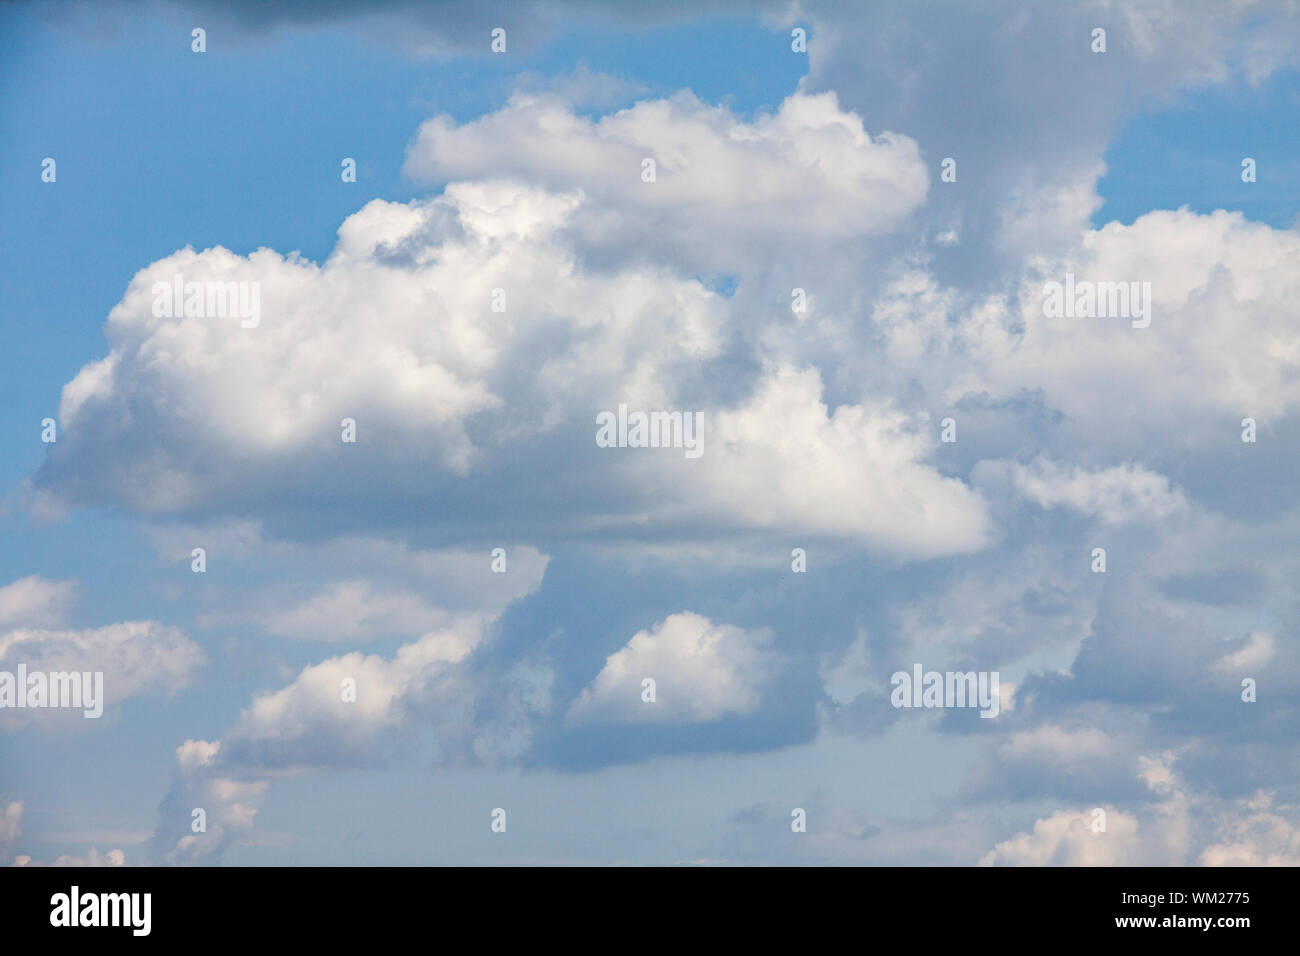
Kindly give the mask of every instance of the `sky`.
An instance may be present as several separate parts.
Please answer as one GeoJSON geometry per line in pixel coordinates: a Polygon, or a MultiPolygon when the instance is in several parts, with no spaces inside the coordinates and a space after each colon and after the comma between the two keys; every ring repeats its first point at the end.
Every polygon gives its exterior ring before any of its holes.
{"type": "Polygon", "coordinates": [[[1300,863],[1300,567],[1300,8],[1285,2],[878,3],[393,3],[111,2],[0,7],[0,865],[842,865],[1195,865],[1300,863]],[[104,710],[4,707],[3,681],[18,669],[102,673],[104,710]],[[896,674],[996,674],[996,708],[897,706],[896,674]],[[622,407],[702,422],[658,448],[602,440],[599,422],[622,407]],[[1132,282],[1138,314],[1050,313],[1047,288],[1132,282]],[[243,305],[167,315],[174,276],[202,291],[236,282],[243,305]]]}

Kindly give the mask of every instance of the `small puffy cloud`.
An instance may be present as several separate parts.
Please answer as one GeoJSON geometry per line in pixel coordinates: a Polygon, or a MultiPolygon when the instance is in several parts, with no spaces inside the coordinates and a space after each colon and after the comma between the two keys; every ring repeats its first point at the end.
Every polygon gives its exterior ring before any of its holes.
{"type": "MultiPolygon", "coordinates": [[[[194,672],[207,660],[201,648],[177,629],[151,621],[131,621],[85,630],[48,630],[22,629],[0,634],[0,668],[12,672],[21,662],[29,672],[103,672],[103,706],[107,708],[142,693],[159,692],[169,694],[188,685],[194,672]]],[[[85,727],[82,710],[48,708],[6,708],[0,712],[0,728],[11,729],[28,722],[59,723],[61,727],[85,727]]]]}
{"type": "Polygon", "coordinates": [[[1088,728],[1072,731],[1058,726],[1044,725],[1031,730],[1015,733],[998,748],[1003,759],[1014,760],[1042,760],[1066,763],[1084,762],[1106,757],[1112,752],[1114,745],[1110,737],[1101,730],[1088,728]]]}
{"type": "Polygon", "coordinates": [[[1141,861],[1137,817],[1112,807],[1102,807],[1106,814],[1104,832],[1095,832],[1092,827],[1093,815],[1091,811],[1060,811],[1047,818],[1036,821],[1031,832],[1018,834],[1013,838],[999,843],[980,860],[980,865],[1043,866],[1110,866],[1139,865],[1141,861]]]}
{"type": "Polygon", "coordinates": [[[21,830],[20,826],[24,807],[23,801],[14,801],[7,803],[0,801],[0,865],[10,865],[19,867],[34,866],[75,867],[101,867],[125,865],[125,853],[120,849],[113,849],[101,854],[93,845],[85,856],[62,855],[49,864],[34,862],[29,855],[13,855],[13,848],[21,830]]]}
{"type": "Polygon", "coordinates": [[[1214,670],[1234,676],[1259,671],[1272,659],[1275,649],[1274,635],[1264,632],[1249,633],[1238,649],[1229,652],[1214,663],[1214,670]]]}
{"type": "Polygon", "coordinates": [[[458,628],[432,632],[400,648],[393,659],[353,652],[306,667],[285,689],[257,695],[222,743],[223,750],[243,764],[291,768],[297,766],[372,761],[374,736],[397,725],[408,713],[408,705],[423,692],[435,693],[437,679],[446,668],[468,655],[483,637],[481,627],[466,623],[458,628]]]}
{"type": "Polygon", "coordinates": [[[1242,812],[1224,815],[1219,822],[1219,830],[1212,845],[1202,851],[1198,861],[1205,866],[1300,866],[1300,807],[1292,806],[1275,807],[1275,794],[1261,791],[1239,805],[1242,812]]]}
{"type": "MultiPolygon", "coordinates": [[[[120,849],[112,849],[102,854],[96,847],[91,847],[86,856],[62,855],[55,859],[49,866],[56,867],[94,868],[99,867],[122,867],[127,863],[124,851],[120,849]]],[[[28,862],[24,865],[41,865],[28,862]]]]}
{"type": "Polygon", "coordinates": [[[221,743],[201,740],[186,740],[177,750],[178,770],[173,785],[159,808],[159,823],[152,840],[152,854],[157,861],[175,864],[200,863],[216,860],[224,850],[251,830],[269,783],[262,779],[242,779],[219,771],[221,743]]]}
{"type": "Polygon", "coordinates": [[[257,693],[230,730],[217,741],[189,740],[177,748],[177,774],[160,808],[151,851],[156,860],[180,863],[209,863],[219,860],[225,850],[245,837],[252,828],[271,778],[278,774],[340,767],[379,766],[422,736],[432,733],[438,760],[443,763],[491,761],[516,758],[530,743],[533,719],[549,709],[550,680],[544,669],[522,664],[505,673],[479,677],[468,668],[470,655],[484,639],[489,620],[463,620],[402,645],[391,658],[353,651],[306,667],[280,690],[257,693]],[[477,705],[497,691],[514,702],[490,715],[479,713],[477,705]],[[191,819],[194,807],[206,810],[207,831],[195,833],[191,819]]]}
{"type": "Polygon", "coordinates": [[[1093,830],[1094,811],[1060,811],[1035,822],[1032,828],[998,844],[981,859],[981,865],[1064,866],[1116,865],[1176,865],[1295,866],[1300,860],[1300,807],[1275,804],[1276,794],[1261,790],[1243,799],[1221,801],[1189,792],[1175,766],[1178,753],[1167,751],[1140,758],[1138,776],[1154,799],[1131,812],[1105,805],[1104,831],[1093,830]]]}
{"type": "Polygon", "coordinates": [[[762,689],[772,675],[774,665],[768,633],[715,623],[698,614],[688,611],[671,615],[649,630],[636,633],[624,648],[609,656],[600,672],[574,702],[569,713],[570,723],[701,723],[732,715],[751,715],[760,708],[762,689]],[[657,699],[652,703],[642,701],[643,679],[654,679],[657,699]]]}
{"type": "Polygon", "coordinates": [[[1010,463],[1009,468],[1013,485],[1023,496],[1044,508],[1067,507],[1109,525],[1145,519],[1160,519],[1187,507],[1187,499],[1164,476],[1132,464],[1093,470],[1067,467],[1040,457],[1027,466],[1019,463],[1010,463]]]}
{"type": "Polygon", "coordinates": [[[36,574],[0,587],[0,629],[16,626],[43,627],[57,626],[63,622],[68,608],[76,594],[76,582],[49,580],[36,574]]]}

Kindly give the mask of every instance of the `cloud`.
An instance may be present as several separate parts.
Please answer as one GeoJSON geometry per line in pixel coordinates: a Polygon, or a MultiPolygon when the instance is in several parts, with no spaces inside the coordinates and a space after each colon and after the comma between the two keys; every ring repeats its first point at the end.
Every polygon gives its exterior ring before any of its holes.
{"type": "Polygon", "coordinates": [[[1013,734],[1000,748],[1001,754],[1006,758],[1021,760],[1084,761],[1107,756],[1112,748],[1111,739],[1099,729],[1083,729],[1071,731],[1055,726],[1045,725],[1030,731],[1013,734]]]}
{"type": "Polygon", "coordinates": [[[377,635],[416,631],[427,631],[448,623],[448,616],[442,609],[426,604],[420,596],[411,592],[375,593],[369,581],[353,580],[331,585],[306,601],[289,608],[270,612],[264,619],[265,628],[269,634],[289,637],[336,641],[365,639],[377,635]]]}
{"type": "Polygon", "coordinates": [[[236,627],[252,621],[271,635],[322,641],[367,640],[383,636],[409,636],[441,627],[463,616],[494,615],[539,588],[550,559],[534,546],[505,540],[493,541],[493,547],[445,547],[421,549],[399,538],[367,534],[347,534],[324,540],[296,541],[269,534],[260,520],[236,519],[194,524],[180,522],[149,525],[147,532],[161,561],[188,566],[194,546],[204,546],[211,568],[237,568],[250,579],[273,582],[262,588],[242,586],[234,590],[211,582],[201,597],[205,604],[195,620],[201,628],[236,627]],[[500,562],[494,553],[500,547],[500,562]]]}
{"type": "Polygon", "coordinates": [[[482,638],[481,630],[463,627],[430,633],[400,648],[393,659],[353,652],[305,668],[291,684],[281,690],[257,695],[221,746],[242,762],[255,765],[293,767],[302,764],[369,763],[371,742],[378,733],[395,728],[403,719],[410,699],[429,689],[446,668],[468,655],[482,638]]]}
{"type": "Polygon", "coordinates": [[[1112,807],[1101,807],[1106,811],[1104,832],[1094,832],[1092,826],[1093,816],[1091,812],[1060,811],[1047,818],[1036,821],[1031,833],[1022,833],[1000,843],[979,861],[981,865],[1042,866],[1125,866],[1140,865],[1137,818],[1112,807]]]}
{"type": "MultiPolygon", "coordinates": [[[[73,867],[77,868],[98,867],[121,867],[126,865],[126,857],[124,851],[120,849],[111,849],[103,854],[93,845],[85,856],[62,855],[47,865],[53,867],[73,867]]],[[[41,866],[45,864],[31,862],[30,858],[23,858],[23,866],[41,866]]]]}
{"type": "Polygon", "coordinates": [[[1275,643],[1273,635],[1269,633],[1258,632],[1247,635],[1243,646],[1226,654],[1214,663],[1214,669],[1234,676],[1251,672],[1258,673],[1267,665],[1274,655],[1275,643]]]}
{"type": "Polygon", "coordinates": [[[61,624],[76,593],[76,584],[72,581],[54,581],[33,575],[0,587],[0,628],[18,626],[49,627],[61,624]]]}
{"type": "Polygon", "coordinates": [[[0,865],[13,858],[13,849],[18,837],[21,833],[21,821],[24,805],[22,801],[11,801],[7,803],[0,802],[0,865]]]}
{"type": "Polygon", "coordinates": [[[263,779],[242,779],[219,771],[220,742],[187,739],[177,750],[177,777],[159,809],[159,824],[151,842],[151,856],[155,861],[175,864],[198,863],[219,860],[221,853],[251,830],[270,781],[263,779]]]}
{"type": "Polygon", "coordinates": [[[1056,319],[1044,317],[1041,283],[1028,282],[1016,313],[1024,331],[998,328],[984,317],[966,319],[960,334],[987,372],[983,384],[1004,395],[1020,389],[1040,389],[1047,401],[1105,446],[1122,437],[1127,445],[1184,435],[1201,443],[1210,428],[1235,441],[1241,417],[1278,418],[1300,403],[1300,354],[1290,333],[1299,317],[1300,277],[1278,273],[1275,263],[1300,256],[1300,233],[1246,221],[1240,213],[1221,211],[1203,215],[1184,210],[1149,212],[1127,227],[1115,222],[1084,236],[1076,258],[1043,268],[1044,275],[1059,278],[1071,270],[1080,280],[1151,283],[1151,327],[1134,330],[1127,321],[1095,318],[1056,319]]]}
{"type": "MultiPolygon", "coordinates": [[[[19,663],[25,664],[28,672],[103,672],[103,704],[106,709],[141,693],[160,692],[170,694],[188,685],[194,673],[207,660],[201,648],[177,629],[151,621],[129,621],[86,630],[52,630],[20,629],[0,634],[0,668],[13,672],[19,663]]],[[[0,712],[0,728],[12,730],[29,723],[85,729],[94,722],[85,720],[81,709],[7,708],[0,712]]]]}
{"type": "MultiPolygon", "coordinates": [[[[587,256],[608,244],[586,227],[618,207],[614,228],[629,236],[656,232],[646,215],[691,216],[690,237],[714,248],[728,236],[767,234],[784,244],[804,227],[829,240],[884,228],[924,196],[925,179],[904,139],[868,137],[857,117],[839,111],[832,96],[791,98],[778,114],[748,124],[691,98],[645,102],[594,125],[560,107],[522,100],[480,123],[530,127],[556,154],[573,155],[567,131],[576,123],[599,149],[627,149],[671,127],[681,139],[660,156],[666,169],[653,199],[609,181],[569,187],[559,166],[513,170],[549,182],[541,187],[492,177],[513,172],[492,164],[511,153],[484,131],[433,120],[411,153],[482,178],[450,183],[441,196],[404,205],[374,200],[343,223],[334,253],[322,266],[262,248],[245,259],[222,249],[180,251],[138,273],[106,324],[110,355],[83,368],[62,392],[61,436],[36,477],[38,487],[76,505],[116,503],[155,516],[255,515],[286,536],[328,520],[339,533],[356,524],[428,529],[506,525],[539,533],[693,537],[703,523],[850,538],[891,553],[922,558],[979,549],[991,532],[979,495],[924,461],[933,453],[923,420],[878,397],[827,407],[819,370],[774,360],[779,344],[751,343],[754,361],[727,371],[742,315],[693,275],[638,259],[594,265],[587,256]],[[702,462],[647,462],[638,450],[599,450],[593,441],[595,413],[622,405],[699,411],[714,436],[702,462]],[[153,287],[180,274],[186,282],[254,282],[262,291],[259,327],[243,328],[237,317],[157,317],[153,287]],[[800,206],[800,226],[779,223],[784,207],[800,206]],[[356,421],[357,442],[341,441],[343,420],[356,421]],[[726,186],[743,165],[750,170],[744,188],[726,186]],[[716,224],[701,218],[706,196],[716,224]],[[506,311],[490,308],[499,291],[506,311]]],[[[391,604],[377,615],[412,620],[412,602],[366,595],[391,604]]],[[[313,612],[306,608],[272,627],[300,629],[313,612]]],[[[335,601],[362,599],[357,588],[335,601]]],[[[607,155],[592,160],[607,175],[607,155]]]]}
{"type": "Polygon", "coordinates": [[[1243,804],[1244,812],[1226,816],[1220,821],[1215,843],[1201,851],[1199,861],[1202,866],[1300,866],[1300,808],[1293,806],[1274,807],[1275,794],[1260,791],[1243,804]]]}
{"type": "Polygon", "coordinates": [[[526,72],[515,77],[516,90],[525,96],[539,96],[550,94],[558,97],[578,108],[585,107],[598,110],[612,109],[629,100],[647,94],[650,90],[645,84],[591,69],[586,63],[579,63],[574,69],[564,74],[546,77],[526,72]]]}
{"type": "Polygon", "coordinates": [[[515,94],[505,108],[460,126],[446,114],[424,122],[409,152],[404,170],[417,179],[435,182],[471,178],[519,178],[557,192],[581,189],[591,211],[576,227],[595,237],[603,230],[619,241],[670,236],[696,268],[740,268],[759,237],[809,237],[837,239],[888,232],[923,202],[929,177],[912,139],[887,132],[872,138],[859,116],[841,110],[834,93],[789,96],[777,112],[746,123],[723,107],[707,106],[685,90],[670,99],[647,100],[594,121],[575,115],[563,98],[515,94]],[[656,162],[655,181],[642,181],[643,160],[656,162]]]}
{"type": "Polygon", "coordinates": [[[386,766],[393,757],[406,758],[427,743],[441,765],[517,760],[531,742],[532,724],[550,708],[546,673],[520,665],[505,671],[475,671],[473,653],[487,637],[491,618],[466,618],[401,645],[391,657],[351,652],[307,666],[282,689],[257,692],[231,729],[217,741],[188,740],[177,749],[177,770],[171,788],[159,807],[158,823],[151,842],[151,858],[170,863],[211,863],[250,832],[269,784],[275,776],[332,768],[386,766]],[[504,692],[509,703],[483,714],[481,704],[504,692]],[[195,833],[193,810],[205,809],[207,830],[195,833]]]}
{"type": "Polygon", "coordinates": [[[125,853],[119,849],[114,849],[102,854],[93,845],[85,856],[61,855],[51,863],[34,862],[31,856],[23,854],[13,855],[13,848],[21,831],[21,823],[24,807],[23,801],[12,801],[8,803],[0,802],[0,865],[6,864],[18,867],[35,866],[80,867],[125,866],[125,853]]]}
{"type": "Polygon", "coordinates": [[[1262,790],[1244,799],[1218,802],[1189,793],[1180,775],[1174,770],[1175,753],[1167,752],[1143,758],[1140,777],[1157,800],[1134,813],[1104,805],[1104,830],[1093,829],[1094,811],[1059,811],[1035,822],[1032,829],[999,843],[981,859],[981,865],[1053,866],[1174,865],[1295,866],[1300,860],[1300,817],[1295,806],[1275,806],[1275,794],[1262,790]]]}
{"type": "Polygon", "coordinates": [[[1010,463],[1011,479],[1018,491],[1028,499],[1045,508],[1065,506],[1099,520],[1104,524],[1116,524],[1145,519],[1161,519],[1187,507],[1187,500],[1181,492],[1171,486],[1169,479],[1137,465],[1126,465],[1090,471],[1076,467],[1068,469],[1054,462],[1039,457],[1028,466],[1017,463],[1010,463]]]}
{"type": "Polygon", "coordinates": [[[991,541],[992,529],[980,497],[959,480],[943,476],[925,462],[934,444],[887,403],[841,405],[831,412],[823,401],[823,386],[817,370],[781,366],[769,371],[746,406],[717,414],[711,455],[706,456],[704,493],[711,512],[730,514],[738,525],[787,529],[831,536],[853,534],[889,552],[923,556],[978,550],[991,541]]]}
{"type": "Polygon", "coordinates": [[[935,171],[943,156],[957,159],[958,181],[938,184],[926,215],[939,230],[955,215],[962,221],[962,245],[943,261],[943,268],[975,286],[1019,268],[1028,256],[1055,253],[1075,245],[1099,201],[1095,189],[1108,145],[1128,121],[1176,101],[1176,94],[1240,76],[1257,83],[1272,71],[1300,63],[1300,15],[1293,5],[1261,2],[1232,7],[1206,0],[1187,3],[1165,0],[1119,5],[1102,0],[1066,6],[1005,0],[956,8],[942,0],[900,0],[847,7],[835,0],[807,0],[772,11],[773,24],[809,27],[808,74],[800,83],[801,92],[835,90],[841,103],[880,126],[907,132],[935,171]],[[1091,52],[1091,31],[1099,25],[1107,28],[1107,53],[1091,52]],[[1069,135],[1063,134],[1060,103],[1070,103],[1069,135]]]}
{"type": "Polygon", "coordinates": [[[775,663],[769,649],[770,635],[715,623],[688,610],[667,617],[649,630],[638,631],[623,648],[608,657],[603,668],[571,706],[568,719],[575,724],[601,722],[666,723],[702,723],[730,715],[751,715],[760,708],[763,685],[769,680],[775,663]],[[647,678],[655,680],[656,701],[644,703],[642,681],[647,678]]]}

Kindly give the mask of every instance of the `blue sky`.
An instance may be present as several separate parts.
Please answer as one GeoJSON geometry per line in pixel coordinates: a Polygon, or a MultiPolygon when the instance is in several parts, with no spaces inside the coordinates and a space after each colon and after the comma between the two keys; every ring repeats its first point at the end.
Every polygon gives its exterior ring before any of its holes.
{"type": "Polygon", "coordinates": [[[1156,1],[1119,15],[1093,5],[993,4],[986,10],[717,4],[647,17],[592,5],[445,6],[436,18],[397,3],[343,19],[282,3],[272,27],[247,7],[12,4],[0,12],[0,323],[0,447],[0,670],[29,659],[107,661],[110,708],[91,728],[52,712],[0,725],[0,811],[0,860],[81,861],[118,849],[127,863],[1103,863],[1298,860],[1294,557],[1284,543],[1300,519],[1294,489],[1300,96],[1294,13],[1277,4],[1175,17],[1156,1]],[[147,290],[157,277],[230,268],[263,285],[267,312],[259,330],[156,324],[147,290]],[[702,410],[710,424],[702,468],[671,454],[593,446],[591,417],[623,400],[702,410]],[[1041,282],[1072,270],[1100,281],[1148,279],[1156,291],[1153,327],[1043,325],[1041,282]],[[912,666],[999,673],[1008,692],[999,718],[889,708],[890,674],[912,666]],[[325,682],[354,673],[391,703],[357,718],[319,697],[325,682]],[[619,662],[659,668],[663,716],[627,707],[619,662]],[[147,621],[130,681],[98,628],[147,621]],[[351,450],[334,435],[339,415],[356,413],[363,439],[351,450]],[[511,297],[504,319],[472,306],[501,284],[511,297]],[[650,151],[658,155],[660,182],[619,171],[650,151]],[[1239,677],[1272,679],[1257,704],[1238,700],[1239,677]],[[1074,825],[1100,805],[1115,823],[1103,836],[1074,825]],[[507,26],[508,53],[489,53],[488,25],[507,26]],[[1108,24],[1110,51],[1089,53],[1089,30],[1108,24]],[[212,823],[190,840],[189,809],[202,804],[212,823]],[[792,288],[809,290],[811,315],[790,314],[792,288]],[[44,417],[61,419],[54,450],[38,440],[44,417]],[[505,546],[512,569],[494,578],[487,554],[505,546]],[[1110,553],[1105,576],[1088,571],[1099,541],[1110,553]],[[508,834],[489,831],[493,807],[509,809],[508,834]],[[1164,832],[1176,806],[1195,836],[1164,832]],[[1246,415],[1259,419],[1258,444],[1238,439],[1246,415]],[[808,833],[790,832],[792,807],[808,809],[808,833]],[[808,54],[790,51],[791,28],[808,30],[808,54]],[[207,27],[207,53],[190,51],[192,27],[207,27]],[[1258,182],[1241,182],[1241,157],[1257,159],[1258,182]],[[808,549],[808,573],[791,572],[793,547],[808,549]],[[341,158],[357,159],[358,182],[340,181],[341,158]],[[957,443],[938,440],[945,416],[956,418],[957,443]],[[194,546],[208,549],[206,573],[190,571],[194,546]],[[957,183],[939,178],[947,155],[957,157],[957,183]],[[45,156],[57,159],[57,182],[40,181],[45,156]]]}

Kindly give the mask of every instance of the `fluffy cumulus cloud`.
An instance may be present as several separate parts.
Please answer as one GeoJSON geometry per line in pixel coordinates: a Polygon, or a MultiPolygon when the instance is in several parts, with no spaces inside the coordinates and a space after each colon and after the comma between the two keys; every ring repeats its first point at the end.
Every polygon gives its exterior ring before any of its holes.
{"type": "Polygon", "coordinates": [[[1061,866],[1094,866],[1139,865],[1141,861],[1137,844],[1138,822],[1136,817],[1113,808],[1101,807],[1105,818],[1090,812],[1060,811],[1047,818],[1036,821],[1031,832],[1021,834],[1000,843],[980,861],[982,865],[1061,866]],[[1105,832],[1094,829],[1094,821],[1104,820],[1105,832]]]}
{"type": "Polygon", "coordinates": [[[438,679],[448,668],[468,655],[482,638],[482,631],[466,629],[432,632],[400,648],[392,659],[352,652],[305,668],[289,686],[274,692],[259,694],[243,713],[222,749],[236,752],[239,759],[258,766],[295,766],[301,763],[368,762],[374,738],[411,717],[406,708],[420,694],[436,692],[438,679]]]}
{"type": "Polygon", "coordinates": [[[387,766],[394,757],[407,754],[412,741],[431,735],[437,760],[443,764],[488,763],[517,759],[529,746],[533,723],[552,706],[544,674],[515,668],[503,674],[476,672],[472,655],[490,636],[492,615],[460,617],[453,625],[428,632],[400,646],[391,656],[350,652],[309,665],[282,689],[257,692],[231,729],[218,740],[188,740],[177,749],[176,776],[161,806],[151,848],[154,859],[174,863],[214,862],[252,827],[271,779],[278,774],[330,768],[387,766]],[[509,704],[484,715],[482,704],[504,687],[509,704]],[[195,808],[204,810],[202,830],[196,826],[195,808]]]}
{"type": "Polygon", "coordinates": [[[982,865],[1044,866],[1175,865],[1295,866],[1300,860],[1300,814],[1295,806],[1278,806],[1273,793],[1262,791],[1234,801],[1215,801],[1190,793],[1172,766],[1175,755],[1168,752],[1142,759],[1140,776],[1154,799],[1134,812],[1108,805],[1080,811],[1061,810],[1034,823],[1032,829],[1000,842],[979,860],[982,865]]]}
{"type": "Polygon", "coordinates": [[[581,190],[590,202],[576,227],[591,236],[627,241],[626,219],[638,219],[637,241],[665,235],[681,245],[697,268],[739,268],[762,239],[843,238],[888,232],[923,202],[930,180],[915,143],[908,137],[886,132],[872,138],[858,115],[842,110],[833,92],[788,97],[776,112],[746,123],[724,107],[708,106],[686,91],[671,99],[647,100],[594,121],[574,114],[572,106],[561,98],[517,95],[501,110],[461,126],[448,116],[434,117],[422,126],[407,158],[406,171],[418,178],[443,181],[482,176],[516,177],[560,191],[581,190]],[[653,182],[644,163],[654,162],[653,182]]]}
{"type": "Polygon", "coordinates": [[[1293,805],[1277,806],[1274,793],[1259,792],[1230,813],[1223,813],[1219,821],[1214,843],[1201,852],[1198,862],[1205,866],[1300,866],[1300,808],[1293,805]]]}
{"type": "Polygon", "coordinates": [[[1066,507],[1098,519],[1104,524],[1118,524],[1145,517],[1161,519],[1188,506],[1185,497],[1171,485],[1169,479],[1140,466],[1120,466],[1089,471],[1076,467],[1068,470],[1052,462],[1039,458],[1027,465],[1012,463],[1011,478],[1020,493],[1027,499],[1045,508],[1066,507]]]}
{"type": "MultiPolygon", "coordinates": [[[[960,480],[938,473],[924,416],[873,395],[829,408],[817,369],[783,365],[774,347],[750,342],[754,372],[737,377],[729,362],[747,318],[736,305],[685,270],[613,247],[608,230],[636,242],[661,232],[654,216],[678,222],[708,195],[717,206],[714,223],[692,214],[685,234],[713,249],[732,235],[787,237],[784,209],[830,239],[886,229],[925,194],[925,177],[905,139],[872,140],[858,119],[824,97],[792,97],[776,115],[748,125],[689,99],[645,103],[593,126],[592,177],[531,168],[493,168],[489,156],[517,155],[496,145],[474,162],[476,132],[437,121],[416,140],[411,162],[462,162],[449,172],[478,178],[450,183],[439,196],[406,204],[374,201],[343,223],[334,253],[321,265],[262,249],[245,258],[220,249],[181,251],[140,271],[106,324],[110,355],[87,366],[63,390],[60,439],[36,479],[40,489],[73,503],[115,502],[160,515],[257,509],[273,521],[316,504],[390,523],[453,524],[470,508],[499,511],[503,486],[531,476],[522,518],[539,529],[639,533],[649,519],[693,533],[703,520],[737,528],[781,528],[852,539],[893,553],[927,555],[976,550],[990,532],[982,503],[960,480]],[[640,410],[675,409],[704,416],[702,462],[596,448],[594,418],[622,404],[640,410]],[[663,157],[662,179],[630,192],[608,180],[612,150],[680,128],[684,140],[663,157]],[[206,292],[221,282],[259,289],[256,327],[242,314],[208,315],[206,292]],[[176,275],[183,291],[196,282],[193,306],[166,316],[176,275]],[[308,472],[315,478],[299,497],[281,493],[308,472]],[[344,441],[345,420],[355,422],[356,442],[344,441]],[[721,187],[749,168],[745,185],[721,187]]],[[[588,124],[557,107],[522,101],[483,121],[549,139],[519,156],[574,155],[570,124],[588,124]]],[[[334,602],[363,599],[356,586],[273,626],[293,629],[334,602]]],[[[375,614],[404,620],[421,611],[397,595],[375,614]]]]}
{"type": "Polygon", "coordinates": [[[75,581],[52,581],[36,574],[0,587],[0,628],[22,625],[37,627],[54,626],[63,622],[76,591],[75,581]]]}
{"type": "MultiPolygon", "coordinates": [[[[207,657],[199,646],[178,629],[152,621],[129,621],[88,629],[53,629],[29,626],[0,630],[0,670],[11,676],[14,693],[26,695],[33,674],[102,674],[102,691],[94,690],[100,683],[93,679],[88,690],[102,695],[93,701],[83,700],[80,707],[15,707],[10,700],[0,712],[0,729],[11,731],[29,724],[88,729],[83,713],[113,707],[136,695],[149,692],[171,694],[188,685],[207,657]],[[29,677],[28,688],[18,684],[16,675],[21,664],[29,677]]],[[[57,622],[63,617],[67,600],[76,591],[74,582],[53,582],[34,576],[0,587],[0,614],[11,623],[57,622]]]]}
{"type": "MultiPolygon", "coordinates": [[[[1141,468],[1143,459],[1171,446],[1196,452],[1238,440],[1243,417],[1274,424],[1296,409],[1299,355],[1291,331],[1297,321],[1297,277],[1276,265],[1300,257],[1300,233],[1252,222],[1235,212],[1196,213],[1185,210],[1150,212],[1129,225],[1114,223],[1082,233],[1068,254],[1027,262],[1015,296],[970,297],[918,273],[892,286],[874,314],[892,360],[906,366],[950,405],[972,395],[1008,400],[1029,395],[1063,420],[1064,432],[1094,455],[1114,455],[1113,467],[1141,468]],[[1142,284],[1149,284],[1149,327],[1135,328],[1128,317],[1047,315],[1048,283],[1065,284],[1068,275],[1076,286],[1121,283],[1143,296],[1142,284]]],[[[1125,477],[1133,493],[1153,495],[1174,507],[1170,489],[1136,487],[1137,475],[1125,477]]],[[[1066,499],[1096,496],[1079,488],[1066,499]]],[[[1040,479],[1049,463],[1037,463],[1040,479]]]]}
{"type": "Polygon", "coordinates": [[[853,533],[892,552],[924,556],[980,550],[993,532],[983,501],[962,481],[941,475],[930,462],[935,442],[924,435],[921,426],[885,402],[827,408],[818,371],[780,366],[769,371],[746,406],[718,413],[714,430],[715,454],[704,466],[706,499],[715,512],[732,513],[737,524],[810,531],[830,537],[853,533]]]}
{"type": "Polygon", "coordinates": [[[983,323],[966,326],[968,341],[989,360],[1001,388],[1042,388],[1055,408],[1101,432],[1106,428],[1151,436],[1156,429],[1173,431],[1187,423],[1225,422],[1234,427],[1243,416],[1280,417],[1300,401],[1300,356],[1292,332],[1299,318],[1300,277],[1276,264],[1300,258],[1300,234],[1246,221],[1241,214],[1221,211],[1205,215],[1184,210],[1149,212],[1128,227],[1114,222],[1084,236],[1076,258],[1056,263],[1043,273],[1049,281],[1061,281],[1071,271],[1078,281],[1150,283],[1151,327],[1138,330],[1122,318],[1045,318],[1042,287],[1031,283],[1019,303],[1024,334],[1005,337],[983,323]]]}
{"type": "Polygon", "coordinates": [[[251,829],[269,784],[265,779],[243,779],[222,773],[219,768],[220,743],[200,740],[187,740],[177,748],[177,776],[159,811],[160,825],[155,832],[151,848],[155,861],[179,864],[217,861],[224,850],[251,829]]]}
{"type": "Polygon", "coordinates": [[[691,611],[671,615],[651,629],[636,633],[624,648],[611,655],[595,678],[572,704],[568,718],[575,723],[596,722],[702,723],[730,715],[750,715],[760,707],[763,689],[774,663],[768,647],[770,635],[717,623],[691,611]],[[646,679],[654,681],[654,702],[647,701],[646,679]]]}

